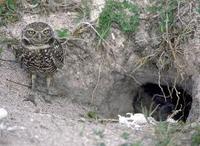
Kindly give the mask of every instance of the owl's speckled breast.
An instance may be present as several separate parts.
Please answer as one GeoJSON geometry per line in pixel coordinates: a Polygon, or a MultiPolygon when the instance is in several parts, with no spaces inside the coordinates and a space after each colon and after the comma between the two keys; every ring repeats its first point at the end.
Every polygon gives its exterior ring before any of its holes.
{"type": "Polygon", "coordinates": [[[27,50],[24,54],[22,59],[23,65],[29,72],[34,73],[41,73],[50,74],[56,72],[57,68],[53,60],[53,53],[51,48],[46,48],[48,49],[35,50],[29,51],[31,50],[27,50]]]}

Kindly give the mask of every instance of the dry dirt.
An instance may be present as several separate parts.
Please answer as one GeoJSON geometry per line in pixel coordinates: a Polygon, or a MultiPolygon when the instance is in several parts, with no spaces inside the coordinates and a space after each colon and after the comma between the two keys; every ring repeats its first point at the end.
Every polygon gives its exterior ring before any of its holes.
{"type": "MultiPolygon", "coordinates": [[[[88,111],[94,109],[88,105],[82,105],[78,102],[74,102],[74,98],[69,96],[62,97],[58,96],[48,96],[47,94],[37,91],[33,91],[25,85],[29,85],[30,79],[27,73],[15,62],[11,62],[8,60],[15,60],[11,50],[4,45],[0,46],[5,50],[2,53],[1,58],[8,61],[1,61],[0,70],[0,108],[5,108],[8,112],[8,117],[3,120],[3,125],[1,129],[0,145],[3,146],[71,146],[116,146],[121,145],[128,146],[132,144],[140,142],[144,146],[154,146],[156,142],[155,140],[154,129],[152,125],[145,125],[139,130],[129,128],[124,125],[121,125],[117,122],[109,122],[101,123],[87,118],[88,111]],[[36,105],[29,101],[25,100],[30,97],[35,97],[36,105]],[[48,103],[44,101],[44,98],[51,98],[52,103],[48,103]]],[[[190,140],[191,134],[186,137],[182,134],[179,134],[181,142],[179,142],[179,145],[190,145],[190,140]]],[[[41,84],[38,88],[44,89],[41,84]]],[[[58,75],[54,78],[60,77],[58,75]]]]}
{"type": "MultiPolygon", "coordinates": [[[[3,146],[64,146],[71,145],[77,146],[81,145],[90,146],[99,145],[103,146],[103,142],[105,145],[114,146],[126,143],[133,143],[145,139],[142,143],[152,143],[151,135],[147,134],[151,132],[148,126],[141,131],[135,131],[117,123],[99,123],[94,121],[92,122],[85,118],[84,117],[90,109],[90,107],[81,105],[77,103],[73,103],[71,97],[53,97],[51,104],[44,101],[43,98],[49,95],[35,91],[35,93],[28,88],[17,83],[28,85],[29,81],[28,74],[17,64],[13,62],[1,61],[0,70],[0,94],[1,108],[5,108],[8,112],[8,117],[3,120],[4,126],[1,130],[0,145],[3,146]],[[30,96],[35,97],[36,105],[29,101],[24,100],[30,96]],[[122,135],[125,132],[129,134],[128,139],[124,139],[122,135]]],[[[12,53],[8,50],[5,50],[1,57],[5,59],[14,60],[12,53]]]]}
{"type": "MultiPolygon", "coordinates": [[[[28,74],[15,63],[7,61],[1,61],[0,70],[0,108],[5,108],[8,112],[8,117],[2,120],[3,125],[0,130],[1,134],[0,141],[0,146],[122,146],[135,146],[133,144],[139,143],[144,146],[153,146],[157,143],[154,131],[154,127],[151,125],[144,125],[140,130],[129,128],[116,122],[105,122],[103,123],[87,118],[87,113],[92,107],[79,104],[74,102],[72,97],[51,97],[52,103],[48,103],[43,100],[45,97],[50,97],[44,93],[32,90],[24,86],[29,84],[28,74]],[[24,100],[31,96],[31,97],[35,97],[36,105],[29,101],[24,100]]],[[[190,131],[188,135],[181,133],[176,134],[177,145],[182,145],[189,146],[192,133],[190,131]]],[[[2,58],[12,60],[14,59],[12,54],[9,50],[5,50],[2,55],[2,58]]]]}

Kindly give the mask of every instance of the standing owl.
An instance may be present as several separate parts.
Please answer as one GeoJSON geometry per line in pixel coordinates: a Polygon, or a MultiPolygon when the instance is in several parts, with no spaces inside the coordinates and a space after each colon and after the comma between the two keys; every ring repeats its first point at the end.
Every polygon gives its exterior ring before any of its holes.
{"type": "Polygon", "coordinates": [[[35,89],[36,76],[40,74],[46,76],[47,90],[48,90],[50,86],[52,77],[59,67],[60,70],[63,66],[64,60],[64,51],[60,42],[55,38],[54,33],[52,29],[48,24],[41,22],[34,22],[29,24],[22,30],[22,34],[20,44],[18,48],[16,49],[15,53],[16,57],[20,63],[31,75],[31,85],[32,89],[35,89]]]}

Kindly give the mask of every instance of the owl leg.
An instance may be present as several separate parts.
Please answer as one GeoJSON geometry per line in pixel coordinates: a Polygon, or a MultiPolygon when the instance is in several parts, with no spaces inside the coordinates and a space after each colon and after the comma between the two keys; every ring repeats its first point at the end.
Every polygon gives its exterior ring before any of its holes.
{"type": "MultiPolygon", "coordinates": [[[[52,79],[52,76],[51,75],[47,75],[46,79],[46,83],[47,85],[46,90],[47,94],[51,94],[50,91],[50,87],[52,79]]],[[[49,103],[53,103],[51,101],[51,97],[45,96],[43,98],[45,102],[49,103]]]]}
{"type": "Polygon", "coordinates": [[[50,76],[49,74],[46,79],[47,87],[48,91],[49,89],[51,84],[52,78],[51,74],[50,76]]]}
{"type": "Polygon", "coordinates": [[[34,90],[36,86],[35,87],[36,81],[36,74],[31,74],[31,89],[34,90]]]}

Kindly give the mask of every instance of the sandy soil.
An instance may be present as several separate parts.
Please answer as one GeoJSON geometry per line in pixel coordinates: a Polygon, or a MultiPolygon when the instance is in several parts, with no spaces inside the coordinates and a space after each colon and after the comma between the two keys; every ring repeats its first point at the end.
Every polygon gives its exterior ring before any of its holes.
{"type": "MultiPolygon", "coordinates": [[[[44,101],[44,97],[49,97],[44,93],[31,91],[28,87],[19,84],[29,85],[29,78],[27,73],[16,63],[7,61],[1,61],[0,70],[0,107],[5,108],[8,112],[8,117],[2,121],[4,125],[1,129],[0,145],[3,146],[63,146],[72,145],[76,146],[83,145],[88,146],[99,145],[103,146],[104,145],[114,146],[124,144],[133,143],[145,139],[144,143],[151,143],[152,139],[148,139],[145,137],[150,137],[148,133],[144,134],[144,130],[148,127],[141,131],[134,131],[131,129],[117,123],[105,123],[91,122],[83,116],[90,110],[90,107],[74,103],[71,97],[53,97],[51,104],[44,101]],[[36,105],[29,101],[24,100],[30,97],[35,97],[36,105]],[[123,138],[123,133],[128,133],[128,138],[123,138]]],[[[14,60],[12,53],[9,49],[7,50],[4,49],[2,56],[3,59],[14,60]]]]}
{"type": "MultiPolygon", "coordinates": [[[[73,97],[61,97],[57,96],[51,97],[52,104],[44,101],[44,97],[49,98],[47,94],[36,91],[33,91],[25,86],[23,85],[28,85],[30,79],[25,71],[16,63],[7,61],[1,61],[0,68],[0,108],[5,108],[8,112],[8,116],[0,122],[0,130],[1,134],[0,139],[0,146],[72,146],[123,146],[130,146],[139,142],[144,146],[154,146],[156,137],[155,136],[153,125],[145,125],[139,130],[128,128],[127,126],[119,124],[118,122],[112,123],[110,122],[102,123],[86,118],[87,112],[90,111],[91,107],[74,102],[73,97]],[[29,101],[25,100],[30,97],[34,97],[35,99],[36,105],[29,101]]],[[[181,133],[176,135],[179,145],[190,145],[191,134],[185,136],[181,133]]],[[[15,59],[9,49],[2,52],[2,59],[13,60],[15,59]]]]}

